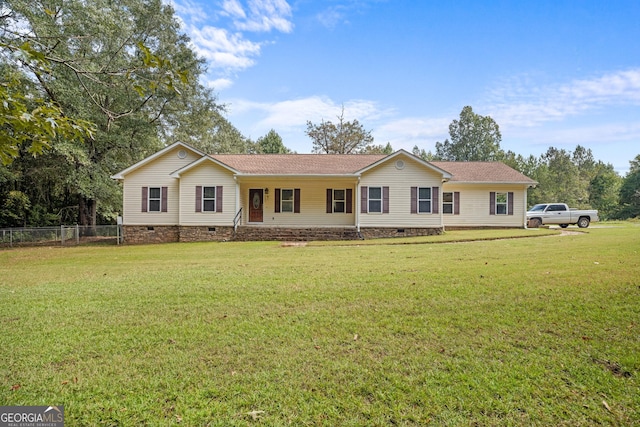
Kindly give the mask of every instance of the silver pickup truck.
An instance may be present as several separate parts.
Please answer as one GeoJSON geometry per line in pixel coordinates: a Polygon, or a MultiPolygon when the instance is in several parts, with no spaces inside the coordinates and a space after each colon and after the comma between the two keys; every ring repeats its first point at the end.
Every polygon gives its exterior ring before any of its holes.
{"type": "Polygon", "coordinates": [[[551,203],[547,204],[538,204],[532,207],[527,213],[527,218],[528,226],[532,228],[536,228],[542,225],[556,224],[563,228],[567,227],[571,224],[576,224],[581,228],[587,228],[591,222],[599,221],[597,210],[584,210],[570,209],[565,203],[551,203]]]}

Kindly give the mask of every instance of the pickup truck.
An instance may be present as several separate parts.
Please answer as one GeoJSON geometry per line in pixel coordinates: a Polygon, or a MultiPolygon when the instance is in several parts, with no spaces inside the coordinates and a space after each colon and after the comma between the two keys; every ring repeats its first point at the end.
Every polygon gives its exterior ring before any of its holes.
{"type": "Polygon", "coordinates": [[[597,210],[584,210],[570,209],[565,203],[550,203],[546,204],[538,204],[532,207],[527,213],[527,218],[528,226],[535,229],[541,225],[553,224],[557,224],[564,228],[571,224],[576,224],[581,228],[587,228],[591,222],[599,221],[597,210]]]}

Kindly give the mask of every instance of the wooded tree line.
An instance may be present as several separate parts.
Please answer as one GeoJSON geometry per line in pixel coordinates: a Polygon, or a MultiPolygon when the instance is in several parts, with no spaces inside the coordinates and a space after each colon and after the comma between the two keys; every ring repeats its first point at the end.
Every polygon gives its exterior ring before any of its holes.
{"type": "Polygon", "coordinates": [[[224,106],[211,90],[198,83],[206,71],[204,62],[190,47],[189,40],[181,31],[172,7],[160,0],[5,0],[0,6],[0,227],[29,225],[38,226],[71,223],[86,225],[114,222],[122,204],[121,188],[110,176],[169,144],[179,140],[211,153],[287,152],[279,136],[273,131],[255,142],[243,136],[224,116],[224,106]]]}
{"type": "Polygon", "coordinates": [[[539,203],[562,202],[577,208],[592,208],[598,209],[602,219],[622,219],[640,216],[640,155],[630,162],[630,172],[622,178],[611,165],[595,159],[591,150],[578,145],[573,151],[551,147],[539,157],[532,155],[526,157],[511,151],[505,151],[500,147],[501,137],[498,124],[490,117],[474,113],[471,107],[467,106],[462,109],[459,119],[453,121],[449,128],[450,139],[436,143],[434,154],[416,146],[413,150],[414,154],[426,160],[465,161],[501,161],[540,183],[528,191],[528,206],[539,203]]]}
{"type": "MultiPolygon", "coordinates": [[[[110,176],[175,141],[182,141],[209,153],[290,153],[275,129],[254,141],[244,136],[224,117],[225,107],[211,90],[199,83],[206,71],[205,64],[190,47],[188,37],[182,33],[172,7],[160,0],[5,0],[0,5],[0,227],[113,223],[122,206],[121,188],[110,176]]],[[[573,152],[552,148],[539,157],[524,157],[500,148],[501,137],[498,126],[491,118],[475,114],[470,107],[466,107],[450,127],[450,139],[436,143],[436,153],[428,153],[416,147],[414,153],[428,160],[501,160],[541,183],[529,193],[531,204],[543,201],[561,201],[577,207],[591,206],[600,210],[604,218],[640,216],[640,155],[631,164],[631,172],[623,179],[610,166],[595,160],[590,150],[578,146],[573,152]]],[[[370,132],[356,120],[346,122],[343,111],[337,122],[307,123],[307,132],[316,153],[392,153],[391,144],[375,145],[370,132]]]]}

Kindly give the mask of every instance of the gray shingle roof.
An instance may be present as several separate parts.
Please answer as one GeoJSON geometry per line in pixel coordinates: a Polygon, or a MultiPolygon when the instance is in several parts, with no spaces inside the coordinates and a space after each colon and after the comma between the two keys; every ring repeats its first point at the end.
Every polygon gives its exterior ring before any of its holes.
{"type": "Polygon", "coordinates": [[[249,174],[280,175],[330,175],[351,174],[388,156],[385,155],[348,154],[342,155],[318,154],[216,154],[211,157],[240,172],[249,174]]]}
{"type": "MultiPolygon", "coordinates": [[[[337,154],[216,154],[211,157],[243,174],[270,175],[339,175],[352,174],[387,157],[387,155],[371,154],[347,154],[343,155],[337,154]]],[[[430,163],[434,166],[452,174],[451,182],[472,183],[512,183],[535,184],[536,182],[501,162],[450,162],[434,161],[430,163]]]]}
{"type": "Polygon", "coordinates": [[[467,183],[474,182],[479,183],[483,182],[490,183],[511,183],[536,184],[536,182],[530,178],[502,163],[498,162],[446,162],[434,161],[430,163],[440,168],[445,170],[453,175],[451,182],[462,182],[467,183]]]}

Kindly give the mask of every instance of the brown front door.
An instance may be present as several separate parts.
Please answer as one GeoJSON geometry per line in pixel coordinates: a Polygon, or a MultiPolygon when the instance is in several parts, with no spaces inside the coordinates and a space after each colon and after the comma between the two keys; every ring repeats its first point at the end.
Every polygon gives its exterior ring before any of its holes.
{"type": "Polygon", "coordinates": [[[263,222],[263,189],[249,189],[249,222],[263,222]]]}

